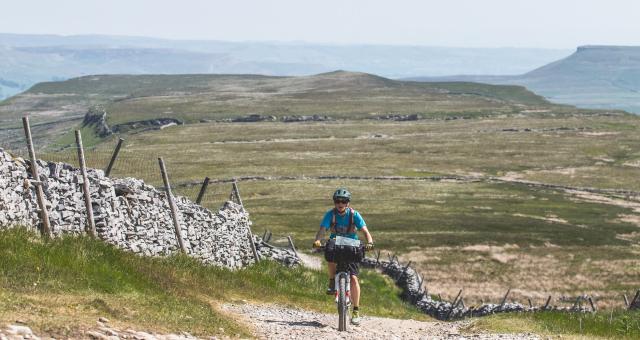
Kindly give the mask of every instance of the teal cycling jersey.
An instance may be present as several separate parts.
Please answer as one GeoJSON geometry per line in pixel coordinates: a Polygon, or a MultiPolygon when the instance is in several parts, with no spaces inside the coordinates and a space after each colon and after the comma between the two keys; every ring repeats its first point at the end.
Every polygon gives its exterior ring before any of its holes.
{"type": "Polygon", "coordinates": [[[335,213],[335,230],[331,230],[330,239],[334,238],[338,235],[355,239],[359,239],[356,231],[360,230],[367,225],[366,224],[363,218],[358,211],[356,211],[348,207],[343,215],[340,214],[331,209],[325,213],[320,226],[325,228],[327,230],[332,229],[332,223],[335,213]],[[353,212],[353,220],[354,230],[350,233],[349,228],[352,216],[351,215],[353,212]]]}

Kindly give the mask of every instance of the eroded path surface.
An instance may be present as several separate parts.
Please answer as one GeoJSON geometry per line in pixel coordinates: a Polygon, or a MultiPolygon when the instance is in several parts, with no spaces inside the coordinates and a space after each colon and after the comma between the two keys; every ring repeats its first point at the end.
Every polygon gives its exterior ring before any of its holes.
{"type": "Polygon", "coordinates": [[[461,334],[461,328],[469,324],[469,321],[453,322],[428,322],[364,316],[360,326],[349,325],[347,332],[338,332],[337,327],[337,314],[326,314],[297,309],[292,309],[274,305],[234,304],[225,304],[221,308],[228,313],[235,314],[238,318],[254,328],[256,336],[262,339],[391,339],[541,339],[537,335],[531,334],[461,334]]]}

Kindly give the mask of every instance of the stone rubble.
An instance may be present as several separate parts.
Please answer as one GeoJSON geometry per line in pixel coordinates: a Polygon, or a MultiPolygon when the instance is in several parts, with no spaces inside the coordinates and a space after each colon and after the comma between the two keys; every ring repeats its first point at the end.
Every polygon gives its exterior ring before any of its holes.
{"type": "Polygon", "coordinates": [[[246,116],[229,119],[229,121],[234,122],[256,122],[273,121],[277,121],[277,117],[270,115],[250,114],[246,116]]]}
{"type": "Polygon", "coordinates": [[[0,340],[23,340],[25,339],[40,340],[41,338],[35,335],[29,327],[22,325],[7,325],[4,330],[0,328],[0,340]]]}
{"type": "Polygon", "coordinates": [[[420,115],[416,113],[417,114],[387,114],[382,116],[378,116],[374,119],[381,120],[404,121],[416,121],[421,119],[420,115]]]}
{"type": "MultiPolygon", "coordinates": [[[[179,251],[168,203],[164,192],[133,178],[106,178],[101,170],[88,169],[89,180],[93,211],[98,238],[122,248],[143,256],[166,256],[179,251]]],[[[241,206],[227,201],[219,211],[213,212],[198,205],[184,197],[176,196],[175,200],[179,213],[181,232],[188,255],[205,263],[234,269],[241,268],[255,261],[250,246],[248,235],[251,223],[248,214],[241,206]]],[[[82,189],[82,178],[80,170],[68,164],[47,162],[38,160],[40,179],[46,198],[51,230],[54,237],[69,234],[79,235],[85,233],[86,215],[82,189]]],[[[42,224],[39,220],[35,186],[29,170],[30,162],[16,157],[0,149],[0,228],[23,226],[40,230],[42,224]]],[[[274,250],[264,250],[265,257],[274,250]]],[[[286,258],[283,254],[275,258],[286,258]]]]}
{"type": "Polygon", "coordinates": [[[334,120],[333,118],[325,115],[324,116],[315,114],[317,115],[295,115],[285,116],[281,117],[281,121],[286,123],[297,122],[304,122],[315,121],[313,122],[322,121],[330,121],[334,120]]]}
{"type": "MultiPolygon", "coordinates": [[[[86,331],[82,331],[82,336],[78,338],[86,339],[109,340],[127,339],[140,340],[193,340],[202,339],[194,336],[186,332],[182,332],[179,334],[162,334],[151,332],[138,331],[131,329],[121,329],[108,325],[106,322],[98,321],[95,327],[86,331]]],[[[0,328],[0,340],[27,340],[54,339],[47,337],[37,337],[28,326],[22,325],[7,325],[5,329],[0,328]]],[[[204,339],[209,339],[211,340],[218,339],[218,337],[213,336],[204,339]]]]}
{"type": "Polygon", "coordinates": [[[277,247],[269,244],[259,237],[254,234],[254,238],[256,249],[261,259],[268,259],[276,261],[288,267],[294,267],[300,265],[302,262],[300,258],[293,250],[286,248],[277,247]]]}

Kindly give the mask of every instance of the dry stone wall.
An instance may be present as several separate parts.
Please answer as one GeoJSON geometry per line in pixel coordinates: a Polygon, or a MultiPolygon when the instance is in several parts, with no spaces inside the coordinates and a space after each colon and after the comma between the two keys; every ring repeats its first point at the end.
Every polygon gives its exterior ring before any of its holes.
{"type": "Polygon", "coordinates": [[[398,262],[397,258],[394,258],[389,261],[383,261],[373,258],[365,258],[362,262],[363,267],[372,268],[380,268],[381,272],[392,278],[402,291],[402,297],[413,304],[424,313],[432,316],[440,320],[447,320],[458,319],[468,317],[480,317],[498,313],[521,312],[555,311],[562,312],[585,313],[592,311],[578,304],[571,307],[562,307],[553,305],[537,306],[526,306],[519,303],[512,303],[506,302],[499,304],[483,304],[479,306],[465,306],[461,298],[453,302],[439,301],[432,298],[423,287],[423,282],[424,278],[416,271],[408,265],[403,265],[398,262]]]}
{"type": "MultiPolygon", "coordinates": [[[[97,234],[99,238],[120,248],[145,256],[164,256],[180,251],[175,233],[165,193],[137,179],[131,178],[118,179],[105,177],[101,170],[88,169],[93,211],[97,234]]],[[[249,240],[250,224],[249,215],[241,206],[227,201],[219,211],[213,212],[198,205],[179,195],[175,200],[180,215],[181,233],[188,255],[205,263],[232,268],[240,268],[254,262],[249,240]]],[[[46,198],[52,235],[85,234],[86,214],[82,189],[83,180],[79,169],[68,164],[46,162],[38,160],[40,178],[46,198]]],[[[35,188],[30,173],[29,163],[0,149],[0,228],[19,226],[40,228],[35,188]]]]}

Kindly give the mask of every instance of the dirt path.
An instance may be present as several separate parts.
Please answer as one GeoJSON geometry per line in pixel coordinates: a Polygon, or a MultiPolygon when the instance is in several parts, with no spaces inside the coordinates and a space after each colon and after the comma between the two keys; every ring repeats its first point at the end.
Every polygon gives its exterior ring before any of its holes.
{"type": "Polygon", "coordinates": [[[320,313],[297,309],[291,309],[275,305],[231,304],[224,304],[221,309],[231,314],[235,314],[238,320],[244,322],[254,328],[256,336],[261,339],[394,339],[541,339],[537,336],[532,334],[461,334],[461,328],[469,324],[469,321],[451,322],[428,322],[363,316],[361,325],[357,327],[349,325],[346,332],[337,332],[337,315],[320,313]]]}

